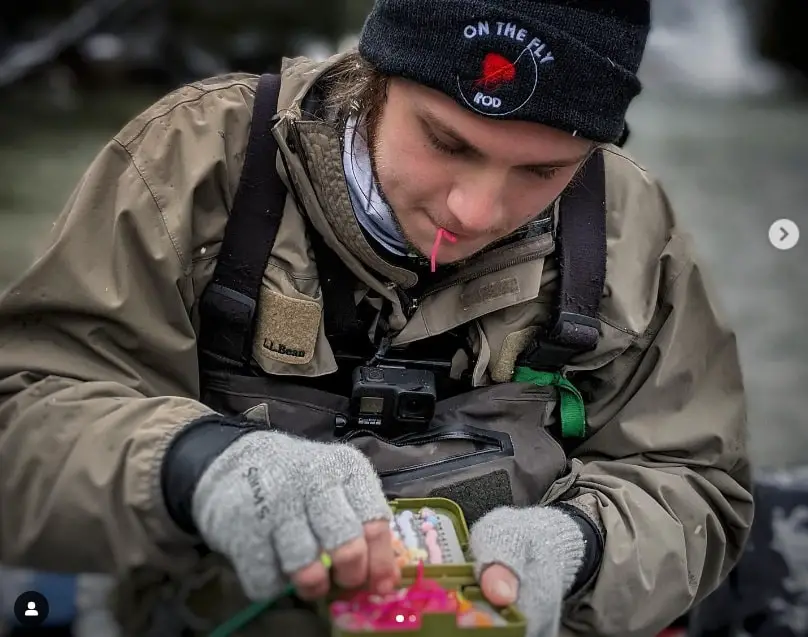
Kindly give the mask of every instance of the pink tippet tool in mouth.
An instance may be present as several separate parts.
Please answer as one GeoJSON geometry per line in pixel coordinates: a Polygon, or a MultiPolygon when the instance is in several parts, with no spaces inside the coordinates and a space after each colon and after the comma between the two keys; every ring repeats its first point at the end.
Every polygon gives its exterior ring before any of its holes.
{"type": "Polygon", "coordinates": [[[456,236],[443,228],[438,228],[432,249],[430,262],[431,264],[431,272],[435,273],[437,265],[437,255],[441,242],[444,238],[451,243],[455,243],[457,240],[456,236]]]}

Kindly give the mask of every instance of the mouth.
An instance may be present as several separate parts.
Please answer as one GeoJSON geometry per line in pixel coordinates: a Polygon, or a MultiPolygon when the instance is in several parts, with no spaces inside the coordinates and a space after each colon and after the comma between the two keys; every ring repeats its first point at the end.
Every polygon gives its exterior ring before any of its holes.
{"type": "Polygon", "coordinates": [[[439,222],[433,217],[427,213],[425,213],[432,228],[433,235],[440,231],[442,231],[454,237],[452,243],[459,242],[466,242],[474,239],[475,237],[466,232],[463,231],[450,225],[443,224],[439,222]]]}

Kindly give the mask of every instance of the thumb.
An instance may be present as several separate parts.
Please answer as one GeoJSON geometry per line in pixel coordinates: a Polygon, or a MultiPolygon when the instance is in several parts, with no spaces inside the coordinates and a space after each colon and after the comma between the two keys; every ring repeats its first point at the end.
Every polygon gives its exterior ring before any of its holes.
{"type": "Polygon", "coordinates": [[[480,587],[485,598],[493,605],[503,607],[513,604],[517,601],[519,584],[518,579],[514,573],[504,566],[497,564],[492,564],[483,570],[480,579],[480,587]]]}

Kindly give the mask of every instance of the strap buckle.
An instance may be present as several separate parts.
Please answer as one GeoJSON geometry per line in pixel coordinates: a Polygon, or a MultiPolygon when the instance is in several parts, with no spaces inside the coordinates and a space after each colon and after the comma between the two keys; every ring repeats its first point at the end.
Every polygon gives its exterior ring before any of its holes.
{"type": "Polygon", "coordinates": [[[251,358],[253,323],[256,310],[256,301],[244,294],[220,284],[210,283],[200,299],[200,314],[203,318],[199,339],[199,351],[204,354],[228,365],[243,366],[247,365],[251,358]]]}
{"type": "Polygon", "coordinates": [[[577,354],[594,350],[599,341],[601,324],[599,320],[581,314],[570,312],[560,312],[552,328],[536,338],[520,357],[517,366],[525,366],[535,370],[560,370],[577,354]]]}

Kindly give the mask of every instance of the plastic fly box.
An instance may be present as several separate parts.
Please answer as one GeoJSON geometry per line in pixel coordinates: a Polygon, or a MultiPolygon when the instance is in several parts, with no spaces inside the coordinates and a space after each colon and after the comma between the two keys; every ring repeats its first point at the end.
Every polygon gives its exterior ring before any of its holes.
{"type": "Polygon", "coordinates": [[[361,637],[370,634],[385,636],[408,634],[421,637],[523,637],[525,633],[525,619],[514,606],[498,610],[485,601],[474,576],[473,565],[468,559],[469,532],[461,508],[450,500],[442,498],[400,499],[390,502],[394,515],[391,525],[396,555],[402,570],[401,588],[389,595],[375,597],[366,592],[344,591],[336,593],[330,600],[328,611],[333,637],[361,637]]]}

